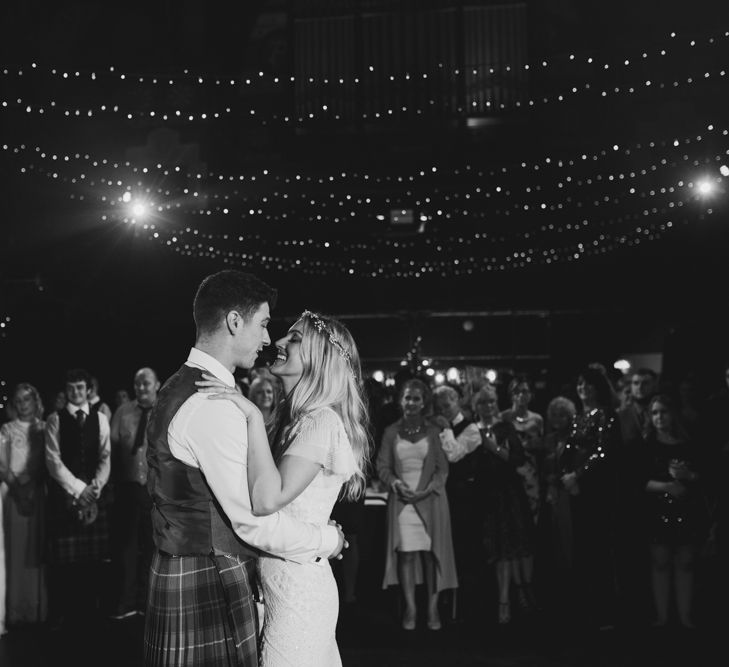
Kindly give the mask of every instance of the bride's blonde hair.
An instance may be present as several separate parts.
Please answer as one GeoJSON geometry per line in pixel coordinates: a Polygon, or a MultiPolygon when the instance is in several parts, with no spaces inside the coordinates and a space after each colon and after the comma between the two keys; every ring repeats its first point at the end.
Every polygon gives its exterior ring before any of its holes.
{"type": "Polygon", "coordinates": [[[301,420],[319,408],[328,407],[336,411],[341,418],[353,452],[356,465],[356,472],[345,484],[342,496],[352,500],[359,498],[366,485],[365,471],[369,463],[370,441],[368,426],[369,418],[363,388],[359,355],[356,345],[347,327],[336,319],[304,310],[300,319],[302,336],[300,349],[303,371],[300,379],[292,390],[277,407],[272,420],[271,441],[275,459],[280,460],[294,437],[301,420]]]}

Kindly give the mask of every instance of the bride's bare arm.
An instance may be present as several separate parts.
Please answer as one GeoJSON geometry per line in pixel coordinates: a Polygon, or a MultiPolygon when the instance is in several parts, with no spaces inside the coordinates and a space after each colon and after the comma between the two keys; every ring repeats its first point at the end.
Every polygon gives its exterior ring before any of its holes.
{"type": "Polygon", "coordinates": [[[230,400],[239,408],[246,418],[248,435],[247,472],[250,498],[253,514],[257,516],[265,516],[276,512],[291,502],[309,485],[321,468],[319,464],[302,457],[291,455],[284,456],[280,464],[280,469],[276,467],[267,437],[264,418],[258,407],[239,393],[212,376],[203,373],[203,380],[198,382],[199,391],[210,394],[210,400],[230,400]]]}
{"type": "Polygon", "coordinates": [[[249,441],[247,457],[248,467],[248,480],[253,512],[256,516],[263,516],[274,513],[291,502],[310,484],[321,468],[319,464],[302,457],[294,455],[284,455],[277,469],[273,459],[268,441],[263,418],[260,412],[248,419],[248,437],[249,441]]]}

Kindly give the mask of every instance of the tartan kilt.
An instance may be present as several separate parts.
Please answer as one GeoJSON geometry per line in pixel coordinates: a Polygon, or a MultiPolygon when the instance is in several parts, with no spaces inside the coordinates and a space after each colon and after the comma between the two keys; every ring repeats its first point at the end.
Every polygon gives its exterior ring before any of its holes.
{"type": "Polygon", "coordinates": [[[49,551],[50,563],[57,565],[78,564],[99,562],[110,557],[110,553],[108,512],[106,504],[99,503],[98,508],[98,515],[91,525],[86,526],[73,518],[69,512],[61,511],[51,511],[49,518],[49,551]]]}
{"type": "Polygon", "coordinates": [[[172,556],[155,551],[150,569],[144,636],[144,666],[152,667],[258,667],[258,615],[255,597],[256,559],[231,556],[172,556]]]}

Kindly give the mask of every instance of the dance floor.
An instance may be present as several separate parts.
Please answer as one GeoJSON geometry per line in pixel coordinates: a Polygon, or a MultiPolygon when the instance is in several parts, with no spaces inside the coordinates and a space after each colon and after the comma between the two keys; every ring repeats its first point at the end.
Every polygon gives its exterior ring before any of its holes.
{"type": "MultiPolygon", "coordinates": [[[[612,631],[581,635],[567,625],[556,626],[549,615],[538,615],[501,627],[492,622],[448,623],[441,631],[433,632],[423,628],[410,632],[400,630],[393,612],[362,605],[343,610],[338,631],[339,643],[344,667],[467,667],[479,665],[499,667],[635,667],[643,666],[680,667],[717,667],[729,664],[729,645],[719,627],[688,632],[677,630],[628,634],[612,631]]],[[[123,621],[98,620],[76,630],[53,631],[43,628],[13,630],[0,639],[0,667],[49,667],[59,665],[114,667],[137,667],[143,664],[141,657],[143,617],[139,616],[123,621]]]]}

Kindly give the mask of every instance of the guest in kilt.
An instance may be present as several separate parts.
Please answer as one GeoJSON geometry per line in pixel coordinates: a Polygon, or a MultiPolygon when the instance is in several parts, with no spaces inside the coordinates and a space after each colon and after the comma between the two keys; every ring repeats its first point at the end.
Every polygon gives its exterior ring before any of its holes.
{"type": "Polygon", "coordinates": [[[91,411],[86,397],[90,377],[83,368],[68,371],[66,379],[66,407],[48,416],[45,433],[46,463],[50,476],[48,493],[49,585],[49,619],[53,628],[64,622],[82,622],[98,613],[101,605],[102,581],[102,562],[109,558],[109,537],[105,489],[110,473],[110,425],[104,413],[91,411]]]}

